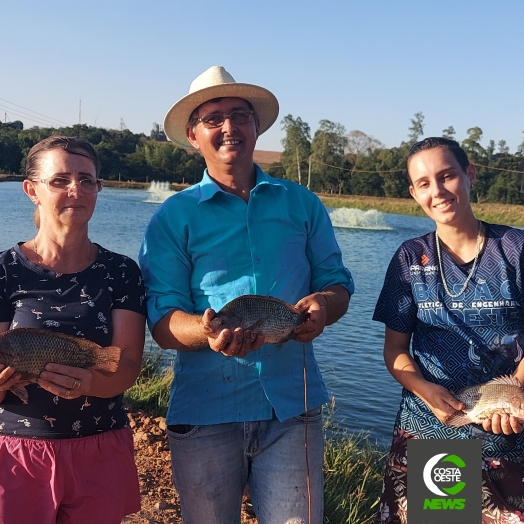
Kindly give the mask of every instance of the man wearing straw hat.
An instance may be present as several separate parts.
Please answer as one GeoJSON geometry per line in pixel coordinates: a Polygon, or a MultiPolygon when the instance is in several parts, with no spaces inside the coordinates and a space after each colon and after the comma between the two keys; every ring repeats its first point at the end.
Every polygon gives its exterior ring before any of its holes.
{"type": "Polygon", "coordinates": [[[174,483],[179,494],[184,524],[239,524],[242,495],[246,482],[250,486],[253,506],[260,524],[322,524],[323,514],[323,444],[321,406],[329,400],[310,342],[345,313],[354,288],[351,274],[343,265],[329,217],[317,196],[297,184],[267,176],[252,160],[257,137],[272,125],[278,116],[278,102],[273,94],[260,86],[236,82],[223,67],[213,66],[192,82],[189,93],[172,106],[165,117],[164,129],[168,138],[182,147],[194,147],[203,155],[207,166],[201,182],[169,198],[155,213],[146,231],[139,257],[148,293],[148,313],[151,332],[160,346],[177,350],[167,419],[174,483]],[[248,294],[272,296],[293,304],[308,315],[308,321],[295,330],[293,339],[280,346],[264,343],[264,337],[239,328],[212,332],[208,324],[216,312],[235,297],[248,294]]]}

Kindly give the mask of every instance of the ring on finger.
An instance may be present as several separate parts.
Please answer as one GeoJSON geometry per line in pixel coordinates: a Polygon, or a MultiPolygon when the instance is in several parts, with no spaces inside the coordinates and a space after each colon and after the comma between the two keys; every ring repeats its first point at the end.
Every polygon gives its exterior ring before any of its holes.
{"type": "Polygon", "coordinates": [[[81,382],[79,380],[75,379],[73,384],[72,387],[73,389],[77,389],[80,388],[81,382]]]}

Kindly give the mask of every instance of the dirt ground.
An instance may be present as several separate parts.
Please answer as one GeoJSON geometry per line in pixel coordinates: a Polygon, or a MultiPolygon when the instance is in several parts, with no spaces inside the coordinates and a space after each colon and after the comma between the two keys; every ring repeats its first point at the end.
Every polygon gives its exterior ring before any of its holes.
{"type": "MultiPolygon", "coordinates": [[[[165,419],[161,417],[153,419],[145,413],[139,412],[129,413],[130,423],[133,430],[135,447],[135,456],[140,482],[142,511],[126,517],[122,522],[126,524],[182,524],[178,496],[172,484],[171,477],[171,467],[169,449],[167,441],[165,419]]],[[[242,512],[242,524],[258,524],[252,512],[249,497],[245,494],[242,512]]]]}

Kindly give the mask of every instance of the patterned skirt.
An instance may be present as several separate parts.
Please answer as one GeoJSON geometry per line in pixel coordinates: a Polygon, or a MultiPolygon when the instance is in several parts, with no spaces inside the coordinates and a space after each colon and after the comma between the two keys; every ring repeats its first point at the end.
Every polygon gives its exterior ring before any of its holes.
{"type": "MultiPolygon", "coordinates": [[[[484,457],[482,461],[482,524],[519,524],[524,522],[524,457],[514,460],[484,457]]],[[[392,443],[385,470],[383,489],[378,512],[375,520],[375,524],[407,524],[407,439],[417,438],[395,426],[392,443]]]]}

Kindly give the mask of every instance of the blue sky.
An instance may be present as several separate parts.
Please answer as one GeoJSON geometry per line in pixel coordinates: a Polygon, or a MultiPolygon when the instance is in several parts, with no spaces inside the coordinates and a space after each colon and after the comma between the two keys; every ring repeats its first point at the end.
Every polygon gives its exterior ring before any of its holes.
{"type": "Polygon", "coordinates": [[[524,80],[522,23],[524,19],[524,1],[444,0],[438,2],[397,0],[274,1],[232,0],[225,2],[190,0],[185,2],[161,0],[16,1],[0,0],[0,119],[22,120],[26,128],[35,125],[45,126],[50,118],[69,124],[79,123],[79,100],[82,104],[81,123],[119,130],[122,118],[129,130],[149,134],[154,121],[161,124],[168,108],[187,92],[192,80],[211,65],[223,65],[237,81],[262,85],[272,91],[280,101],[280,119],[259,139],[258,149],[281,150],[282,131],[280,121],[288,113],[309,123],[313,135],[321,118],[341,123],[348,132],[357,128],[393,148],[407,138],[411,117],[420,110],[424,115],[425,135],[440,135],[443,129],[453,124],[459,141],[466,137],[468,128],[479,126],[483,131],[482,144],[505,139],[513,153],[524,137],[524,80]]]}

